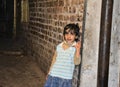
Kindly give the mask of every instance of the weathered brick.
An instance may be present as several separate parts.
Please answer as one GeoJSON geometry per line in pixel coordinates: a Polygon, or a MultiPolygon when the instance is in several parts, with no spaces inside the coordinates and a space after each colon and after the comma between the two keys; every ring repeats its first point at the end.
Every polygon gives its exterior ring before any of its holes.
{"type": "Polygon", "coordinates": [[[26,31],[22,34],[24,34],[24,38],[26,41],[26,45],[25,49],[26,49],[28,54],[32,55],[34,59],[39,65],[42,70],[46,73],[49,67],[50,63],[52,59],[53,54],[57,44],[61,42],[63,39],[63,35],[62,37],[64,26],[68,23],[72,23],[77,22],[79,25],[81,29],[80,32],[82,32],[82,22],[83,18],[84,4],[84,0],[29,0],[29,22],[27,25],[23,25],[23,30],[26,31]]]}

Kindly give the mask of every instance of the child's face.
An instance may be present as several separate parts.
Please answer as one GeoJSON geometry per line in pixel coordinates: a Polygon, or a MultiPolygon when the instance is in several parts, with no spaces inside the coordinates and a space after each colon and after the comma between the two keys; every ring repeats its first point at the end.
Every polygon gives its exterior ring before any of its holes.
{"type": "Polygon", "coordinates": [[[64,37],[66,42],[69,44],[72,44],[75,40],[76,35],[75,34],[72,30],[71,32],[68,28],[68,30],[66,30],[64,37]]]}

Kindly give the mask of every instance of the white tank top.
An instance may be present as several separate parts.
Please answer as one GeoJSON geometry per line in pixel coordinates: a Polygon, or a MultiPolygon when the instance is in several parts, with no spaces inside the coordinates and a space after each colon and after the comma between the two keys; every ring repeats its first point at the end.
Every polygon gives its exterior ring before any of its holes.
{"type": "Polygon", "coordinates": [[[75,47],[69,47],[69,48],[65,50],[62,48],[62,44],[64,44],[62,43],[58,45],[57,44],[56,52],[57,50],[57,54],[56,61],[53,66],[49,74],[52,76],[54,76],[66,79],[72,79],[73,75],[74,67],[75,67],[74,63],[74,59],[75,47]]]}

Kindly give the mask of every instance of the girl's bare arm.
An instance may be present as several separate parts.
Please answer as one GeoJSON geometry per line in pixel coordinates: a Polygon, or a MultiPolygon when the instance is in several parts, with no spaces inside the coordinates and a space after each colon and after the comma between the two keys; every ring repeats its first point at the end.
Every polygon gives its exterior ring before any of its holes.
{"type": "Polygon", "coordinates": [[[76,50],[74,57],[74,63],[75,65],[79,65],[81,61],[80,54],[81,43],[79,42],[77,42],[75,46],[76,50]]]}

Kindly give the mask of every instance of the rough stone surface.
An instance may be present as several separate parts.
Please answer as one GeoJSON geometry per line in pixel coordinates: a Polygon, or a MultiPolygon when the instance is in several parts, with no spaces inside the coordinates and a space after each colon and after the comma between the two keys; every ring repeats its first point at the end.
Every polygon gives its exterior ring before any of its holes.
{"type": "Polygon", "coordinates": [[[120,87],[120,0],[115,0],[114,2],[113,9],[113,13],[112,26],[111,41],[111,45],[110,58],[109,73],[109,82],[108,83],[109,87],[120,87]]]}
{"type": "Polygon", "coordinates": [[[101,7],[101,0],[97,1],[99,0],[87,0],[86,15],[85,13],[86,18],[85,23],[84,40],[83,45],[83,50],[82,63],[81,72],[80,87],[96,87],[97,85],[97,72],[98,60],[98,56],[99,40],[100,25],[100,21],[101,7]]]}

